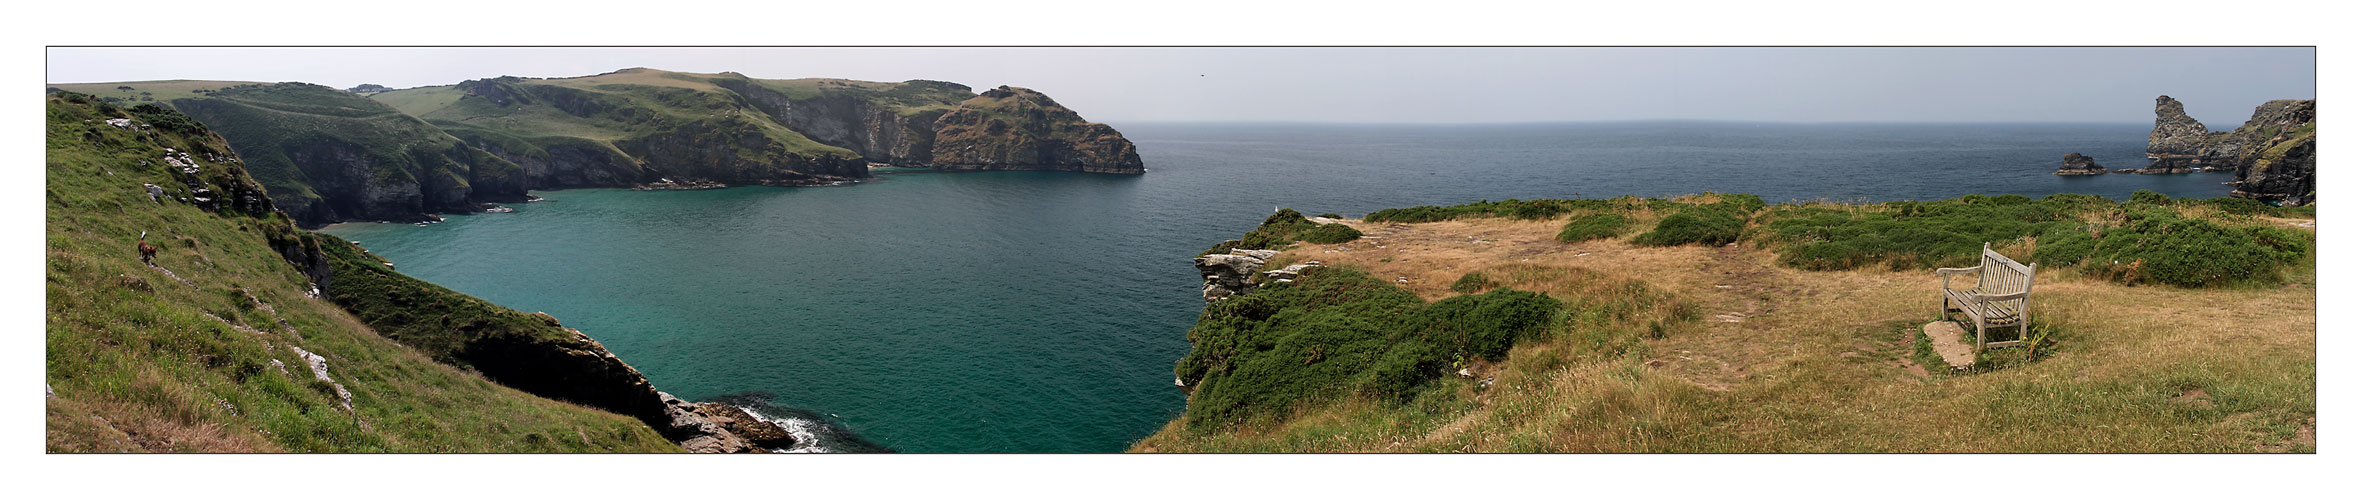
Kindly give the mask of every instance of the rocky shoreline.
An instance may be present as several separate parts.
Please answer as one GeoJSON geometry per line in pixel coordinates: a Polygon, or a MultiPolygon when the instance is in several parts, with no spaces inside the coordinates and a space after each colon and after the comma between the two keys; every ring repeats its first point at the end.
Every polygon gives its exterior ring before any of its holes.
{"type": "Polygon", "coordinates": [[[2231,195],[2286,205],[2305,205],[2313,200],[2315,100],[2274,100],[2258,105],[2248,121],[2232,131],[2208,131],[2205,126],[2187,115],[2181,103],[2167,95],[2156,97],[2156,119],[2146,153],[2152,163],[2129,173],[2152,174],[2176,174],[2197,171],[2236,171],[2231,195]]]}
{"type": "Polygon", "coordinates": [[[2054,174],[2065,176],[2096,175],[2106,173],[2155,175],[2229,171],[2236,172],[2230,196],[2255,199],[2284,206],[2310,204],[2314,198],[2314,145],[2315,113],[2313,100],[2273,100],[2258,106],[2249,120],[2233,131],[2208,131],[2204,125],[2187,115],[2182,104],[2167,95],[2156,97],[2155,121],[2145,153],[2151,162],[2140,168],[2105,169],[2089,156],[2068,152],[2054,174]]]}

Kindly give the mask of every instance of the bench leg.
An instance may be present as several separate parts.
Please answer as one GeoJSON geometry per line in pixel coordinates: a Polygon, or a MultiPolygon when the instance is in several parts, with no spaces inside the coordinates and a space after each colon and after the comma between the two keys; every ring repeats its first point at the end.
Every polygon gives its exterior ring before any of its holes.
{"type": "Polygon", "coordinates": [[[1980,353],[1985,350],[1986,338],[1986,330],[1984,321],[1980,320],[1973,320],[1976,324],[1976,352],[1980,353]]]}

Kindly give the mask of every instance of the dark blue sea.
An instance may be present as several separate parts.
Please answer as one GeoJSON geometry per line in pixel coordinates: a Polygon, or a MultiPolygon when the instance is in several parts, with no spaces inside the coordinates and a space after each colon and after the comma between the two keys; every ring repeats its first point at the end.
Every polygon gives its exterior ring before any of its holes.
{"type": "Polygon", "coordinates": [[[539,192],[546,202],[515,205],[516,213],[457,216],[437,225],[343,224],[328,231],[360,242],[412,275],[519,310],[548,312],[598,339],[666,391],[690,400],[731,400],[817,437],[809,451],[998,452],[1114,452],[1155,431],[1183,408],[1170,372],[1202,303],[1189,256],[1250,229],[1276,207],[1357,215],[1384,208],[1518,198],[1665,196],[1711,191],[1756,193],[1768,201],[1941,199],[1964,195],[2086,193],[2122,198],[2141,188],[2178,196],[2222,196],[2230,174],[2054,176],[2063,154],[2080,151],[2112,169],[2142,167],[2148,124],[1797,124],[1642,122],[1497,125],[1113,124],[1136,143],[1150,172],[1140,176],[1039,172],[897,172],[851,186],[646,192],[606,189],[539,192]]]}

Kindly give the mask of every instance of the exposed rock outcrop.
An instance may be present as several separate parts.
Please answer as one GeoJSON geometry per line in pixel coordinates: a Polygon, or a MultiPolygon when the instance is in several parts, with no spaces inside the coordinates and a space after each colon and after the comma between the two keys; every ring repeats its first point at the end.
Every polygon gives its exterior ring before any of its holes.
{"type": "Polygon", "coordinates": [[[795,444],[794,438],[784,430],[771,423],[747,414],[743,410],[721,403],[690,403],[666,393],[657,393],[663,408],[663,419],[651,422],[661,433],[673,438],[687,450],[694,453],[758,453],[791,447],[795,444]]]}
{"type": "Polygon", "coordinates": [[[1229,296],[1247,293],[1255,287],[1254,276],[1278,250],[1252,250],[1232,249],[1228,253],[1203,255],[1194,259],[1194,264],[1204,278],[1203,296],[1209,303],[1229,296]]]}
{"type": "Polygon", "coordinates": [[[2309,143],[2313,135],[2314,100],[2273,100],[2257,107],[2250,119],[2234,131],[2212,132],[2184,113],[2181,103],[2167,96],[2158,96],[2156,110],[2157,116],[2147,151],[2152,163],[2130,173],[2153,174],[2187,173],[2194,171],[2237,171],[2234,195],[2287,203],[2295,199],[2300,204],[2311,200],[2310,147],[2299,148],[2299,143],[2309,143]],[[2300,153],[2300,158],[2291,163],[2284,156],[2293,151],[2300,153]],[[2266,172],[2258,177],[2252,171],[2266,172]]]}
{"type": "Polygon", "coordinates": [[[2291,139],[2271,149],[2251,164],[2241,167],[2237,180],[2233,182],[2233,196],[2252,198],[2289,206],[2309,204],[2315,200],[2315,141],[2309,134],[2299,139],[2291,139]]]}
{"type": "Polygon", "coordinates": [[[995,170],[1065,170],[1100,173],[1137,174],[1145,172],[1134,145],[1108,125],[1084,122],[1071,110],[1030,89],[1002,86],[961,103],[959,107],[937,119],[931,167],[951,169],[995,170]]]}
{"type": "Polygon", "coordinates": [[[2062,166],[2053,173],[2060,175],[2095,175],[2107,173],[2106,169],[2097,163],[2095,159],[2079,153],[2069,153],[2063,156],[2062,166]]]}
{"type": "Polygon", "coordinates": [[[2152,157],[2177,156],[2195,156],[2202,152],[2216,133],[2210,133],[2204,125],[2186,114],[2182,104],[2169,96],[2160,95],[2156,100],[2154,125],[2146,152],[2152,157]]]}

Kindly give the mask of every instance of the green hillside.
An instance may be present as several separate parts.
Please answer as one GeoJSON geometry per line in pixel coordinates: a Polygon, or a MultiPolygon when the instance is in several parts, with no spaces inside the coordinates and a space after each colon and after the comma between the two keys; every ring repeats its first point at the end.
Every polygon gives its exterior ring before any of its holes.
{"type": "MultiPolygon", "coordinates": [[[[52,452],[669,452],[681,449],[633,417],[531,395],[446,364],[374,331],[314,288],[318,280],[334,291],[331,254],[357,251],[341,240],[295,229],[291,218],[274,211],[224,140],[190,118],[163,107],[121,108],[84,95],[53,93],[47,99],[46,336],[46,449],[52,452]],[[157,248],[152,265],[142,263],[137,246],[143,241],[157,248]]],[[[308,90],[281,88],[226,103],[256,114],[339,116],[365,121],[385,111],[364,106],[304,108],[268,94],[308,90]]]]}
{"type": "Polygon", "coordinates": [[[248,163],[247,168],[284,210],[301,222],[317,224],[349,219],[418,220],[433,212],[464,212],[485,201],[521,201],[525,197],[521,170],[513,164],[465,144],[429,124],[361,96],[322,86],[298,83],[276,84],[172,81],[56,85],[63,90],[124,96],[142,89],[180,90],[157,100],[199,120],[223,136],[248,163]]]}

